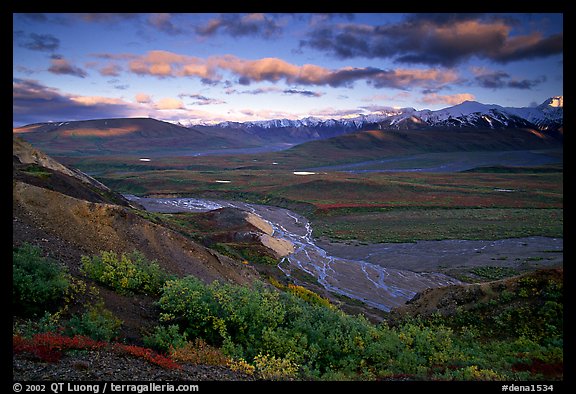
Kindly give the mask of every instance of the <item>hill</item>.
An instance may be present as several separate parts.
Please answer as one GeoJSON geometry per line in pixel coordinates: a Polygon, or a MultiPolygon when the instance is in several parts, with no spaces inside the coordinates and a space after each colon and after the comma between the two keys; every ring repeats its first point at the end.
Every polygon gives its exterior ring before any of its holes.
{"type": "MultiPolygon", "coordinates": [[[[454,106],[435,111],[423,110],[418,111],[412,108],[390,109],[377,114],[338,119],[319,119],[311,117],[295,120],[282,119],[248,122],[225,122],[215,125],[196,124],[186,127],[149,118],[99,119],[32,124],[13,129],[13,133],[53,156],[104,156],[118,154],[148,156],[196,155],[274,151],[311,141],[319,141],[369,131],[364,145],[374,142],[379,143],[373,148],[380,154],[401,154],[407,150],[432,152],[459,149],[472,150],[474,143],[484,150],[503,146],[534,145],[528,132],[539,138],[561,141],[563,137],[563,97],[553,97],[536,107],[511,108],[468,101],[454,106]],[[422,146],[414,145],[418,140],[422,140],[422,146]],[[372,135],[378,141],[369,141],[372,135]],[[463,147],[455,142],[461,140],[463,147]],[[386,141],[386,150],[381,146],[386,141]]],[[[349,154],[356,154],[348,151],[358,149],[368,150],[369,145],[363,146],[355,136],[356,142],[348,147],[346,138],[335,142],[349,154]]],[[[311,145],[316,148],[322,149],[322,145],[311,145]]]]}
{"type": "MultiPolygon", "coordinates": [[[[25,243],[40,246],[46,255],[64,263],[73,274],[79,275],[82,254],[88,256],[112,250],[118,253],[129,253],[135,250],[142,252],[147,259],[157,261],[162,269],[177,275],[194,275],[208,282],[218,279],[241,283],[249,283],[259,276],[253,269],[194,242],[179,233],[149,219],[138,206],[86,175],[62,165],[19,139],[14,138],[13,151],[13,245],[20,246],[25,243]]],[[[139,303],[147,301],[113,297],[114,293],[103,291],[109,295],[110,308],[128,323],[125,328],[127,336],[140,336],[141,317],[145,321],[149,311],[142,312],[139,303]]],[[[155,309],[148,305],[149,310],[155,309]]]]}
{"type": "Polygon", "coordinates": [[[302,168],[318,166],[360,162],[377,159],[399,157],[418,154],[458,152],[488,152],[526,150],[562,149],[563,143],[562,137],[555,133],[546,133],[531,129],[516,128],[503,130],[485,129],[469,129],[457,130],[453,129],[421,130],[378,130],[360,131],[322,140],[306,142],[284,151],[271,154],[273,159],[278,161],[298,163],[302,168]]]}
{"type": "Polygon", "coordinates": [[[100,119],[81,121],[60,122],[32,124],[14,129],[14,134],[31,143],[36,147],[53,156],[63,155],[68,156],[123,154],[128,153],[132,155],[169,155],[175,151],[181,152],[191,151],[195,152],[212,149],[234,148],[252,146],[256,143],[255,139],[240,132],[218,133],[207,133],[194,128],[190,128],[150,118],[117,118],[115,119],[100,119]]]}
{"type": "MultiPolygon", "coordinates": [[[[236,209],[223,209],[196,215],[156,215],[145,211],[79,171],[64,166],[18,139],[13,139],[13,269],[13,289],[13,304],[26,306],[14,310],[13,375],[16,380],[134,380],[185,380],[326,379],[442,380],[459,379],[531,380],[562,379],[562,271],[544,271],[503,282],[447,287],[441,293],[423,292],[398,316],[391,315],[390,326],[372,324],[363,316],[347,315],[313,292],[294,283],[262,282],[254,264],[240,261],[244,247],[252,247],[256,239],[249,234],[269,234],[269,227],[256,217],[236,209]],[[414,315],[426,318],[434,310],[446,311],[454,326],[432,319],[422,324],[409,320],[414,315]],[[63,306],[48,298],[51,286],[63,287],[63,306]],[[39,301],[47,313],[27,315],[29,304],[39,301]],[[148,340],[164,353],[142,347],[148,340]],[[47,277],[45,281],[32,281],[38,271],[47,277]],[[490,332],[476,317],[490,321],[490,332]],[[24,272],[36,263],[32,276],[24,272]],[[499,313],[488,313],[497,304],[499,313]],[[151,286],[158,278],[161,288],[151,286]],[[244,373],[252,368],[258,375],[244,373]]],[[[270,247],[269,255],[274,259],[283,255],[270,247]]],[[[265,254],[263,241],[256,253],[265,254]]]]}

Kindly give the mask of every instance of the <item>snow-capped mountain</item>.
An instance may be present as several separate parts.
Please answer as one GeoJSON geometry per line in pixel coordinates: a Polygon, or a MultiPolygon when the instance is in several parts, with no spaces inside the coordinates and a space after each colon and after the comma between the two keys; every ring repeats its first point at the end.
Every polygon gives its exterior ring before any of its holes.
{"type": "Polygon", "coordinates": [[[563,96],[557,96],[548,99],[536,107],[505,107],[494,104],[485,104],[474,101],[466,101],[454,106],[434,111],[426,109],[422,110],[417,110],[410,108],[391,109],[378,114],[361,115],[349,118],[331,119],[323,119],[311,117],[296,120],[280,119],[246,122],[226,122],[216,125],[222,128],[239,128],[255,134],[263,135],[275,129],[289,130],[294,137],[309,138],[313,139],[324,138],[353,131],[374,128],[388,130],[453,128],[460,129],[485,129],[530,128],[542,131],[549,130],[559,130],[563,125],[563,96]]]}

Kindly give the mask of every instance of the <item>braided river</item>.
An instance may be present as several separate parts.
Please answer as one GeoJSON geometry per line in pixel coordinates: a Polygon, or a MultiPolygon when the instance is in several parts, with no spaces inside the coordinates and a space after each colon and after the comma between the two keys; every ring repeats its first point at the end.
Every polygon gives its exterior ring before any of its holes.
{"type": "Polygon", "coordinates": [[[503,252],[513,262],[514,255],[533,256],[544,253],[540,259],[547,264],[562,264],[563,239],[555,238],[535,237],[494,241],[472,241],[460,240],[438,241],[420,241],[415,243],[358,245],[354,246],[317,241],[313,238],[311,224],[305,217],[287,209],[277,207],[233,201],[199,199],[195,198],[156,198],[125,195],[128,199],[136,202],[149,211],[166,213],[189,212],[204,212],[224,207],[234,207],[254,214],[273,226],[273,237],[290,241],[294,246],[294,251],[282,259],[277,267],[289,277],[296,268],[313,276],[329,291],[361,301],[370,306],[387,312],[396,307],[404,304],[424,289],[462,283],[457,279],[435,270],[439,265],[462,264],[477,265],[488,264],[503,252]]]}

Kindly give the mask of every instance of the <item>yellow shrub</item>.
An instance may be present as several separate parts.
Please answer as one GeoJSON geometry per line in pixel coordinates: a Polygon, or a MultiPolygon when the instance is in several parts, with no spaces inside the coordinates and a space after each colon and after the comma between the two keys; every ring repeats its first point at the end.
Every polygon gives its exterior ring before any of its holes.
{"type": "Polygon", "coordinates": [[[228,364],[229,368],[234,371],[244,373],[249,375],[253,375],[255,371],[255,367],[247,363],[244,359],[240,358],[241,359],[231,359],[228,364]]]}
{"type": "Polygon", "coordinates": [[[288,380],[295,377],[299,368],[298,364],[287,358],[281,359],[274,356],[258,354],[254,359],[255,366],[259,376],[263,379],[268,380],[288,380]]]}

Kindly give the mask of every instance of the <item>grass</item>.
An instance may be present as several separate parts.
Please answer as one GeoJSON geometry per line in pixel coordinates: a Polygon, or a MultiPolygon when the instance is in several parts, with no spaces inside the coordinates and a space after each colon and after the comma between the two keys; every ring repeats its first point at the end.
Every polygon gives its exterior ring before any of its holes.
{"type": "Polygon", "coordinates": [[[115,190],[139,195],[161,194],[237,200],[289,208],[311,219],[316,236],[326,236],[336,240],[356,240],[364,242],[407,242],[417,240],[458,239],[497,239],[538,235],[556,237],[563,237],[563,171],[544,172],[537,169],[456,173],[368,173],[320,172],[307,176],[294,175],[293,171],[304,168],[310,159],[299,158],[292,151],[258,155],[158,158],[152,163],[127,165],[128,158],[84,158],[73,163],[83,170],[96,169],[100,174],[98,179],[115,190]],[[217,183],[222,179],[228,179],[231,183],[217,183]]]}
{"type": "Polygon", "coordinates": [[[563,209],[473,208],[452,209],[446,208],[426,209],[418,208],[406,208],[402,209],[391,209],[384,212],[354,212],[343,215],[317,215],[314,220],[314,237],[324,236],[340,240],[356,240],[375,243],[384,242],[411,242],[415,240],[439,240],[450,239],[493,240],[506,238],[536,236],[563,237],[563,209]]]}

